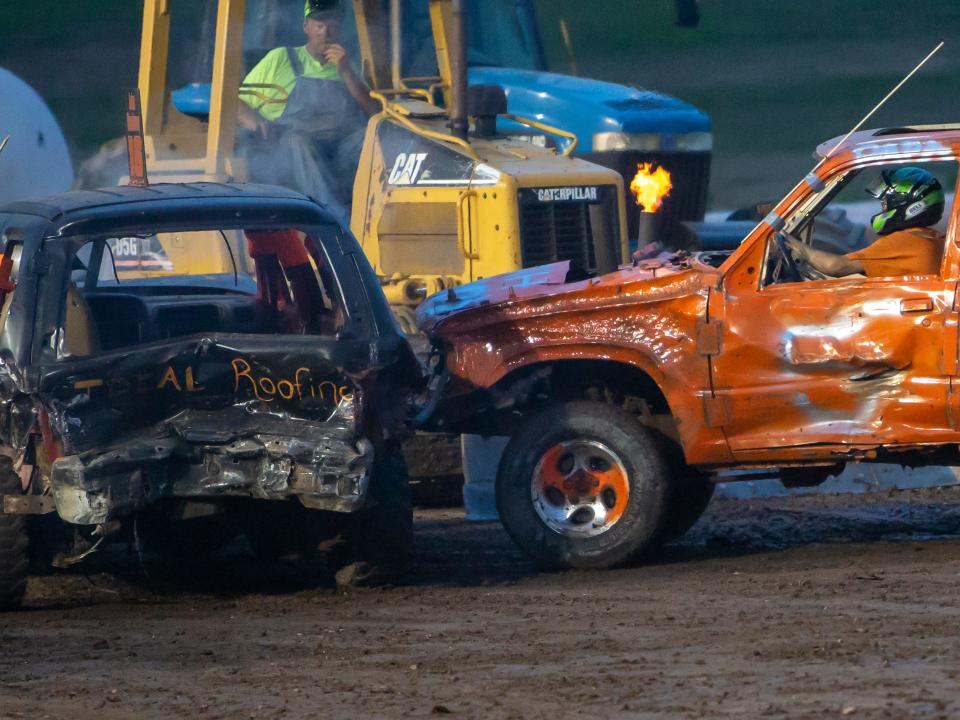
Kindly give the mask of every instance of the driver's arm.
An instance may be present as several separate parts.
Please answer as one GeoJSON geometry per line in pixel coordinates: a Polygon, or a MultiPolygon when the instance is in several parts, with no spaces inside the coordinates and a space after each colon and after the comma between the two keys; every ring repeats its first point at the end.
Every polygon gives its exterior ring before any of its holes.
{"type": "Polygon", "coordinates": [[[797,260],[807,263],[823,274],[833,277],[839,277],[864,272],[863,266],[859,260],[845,255],[836,254],[813,248],[793,238],[787,237],[785,241],[791,253],[797,260]]]}
{"type": "Polygon", "coordinates": [[[370,91],[363,82],[356,74],[349,63],[346,51],[340,44],[332,43],[323,51],[326,61],[335,64],[342,80],[350,94],[368,116],[375,114],[380,108],[379,103],[370,98],[370,91]]]}
{"type": "Polygon", "coordinates": [[[269,137],[269,130],[271,123],[258,112],[242,100],[238,104],[238,121],[241,127],[256,133],[265,139],[269,137]]]}

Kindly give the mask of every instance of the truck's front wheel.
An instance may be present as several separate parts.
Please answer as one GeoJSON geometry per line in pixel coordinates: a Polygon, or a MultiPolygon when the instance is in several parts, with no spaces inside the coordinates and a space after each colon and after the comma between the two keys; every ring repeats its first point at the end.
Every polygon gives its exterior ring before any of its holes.
{"type": "MultiPolygon", "coordinates": [[[[28,566],[28,537],[25,519],[23,515],[4,514],[0,506],[0,610],[12,609],[20,606],[25,591],[28,566]]],[[[13,495],[21,494],[20,478],[13,469],[10,460],[6,458],[0,458],[0,496],[8,494],[13,495]]]]}
{"type": "Polygon", "coordinates": [[[507,447],[499,467],[497,482],[497,504],[504,527],[518,545],[544,567],[606,568],[626,563],[656,541],[668,500],[668,464],[648,431],[630,414],[604,403],[579,401],[554,405],[528,418],[507,447]]]}

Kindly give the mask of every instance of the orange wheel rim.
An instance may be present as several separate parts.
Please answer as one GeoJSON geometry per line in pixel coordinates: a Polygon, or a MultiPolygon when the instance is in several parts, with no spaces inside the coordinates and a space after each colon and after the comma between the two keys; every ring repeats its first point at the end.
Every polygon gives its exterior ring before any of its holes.
{"type": "Polygon", "coordinates": [[[623,516],[629,502],[630,488],[629,475],[622,461],[611,449],[601,442],[579,439],[558,443],[545,452],[534,470],[531,487],[531,496],[535,510],[542,521],[554,532],[573,537],[592,537],[610,530],[623,516]]]}

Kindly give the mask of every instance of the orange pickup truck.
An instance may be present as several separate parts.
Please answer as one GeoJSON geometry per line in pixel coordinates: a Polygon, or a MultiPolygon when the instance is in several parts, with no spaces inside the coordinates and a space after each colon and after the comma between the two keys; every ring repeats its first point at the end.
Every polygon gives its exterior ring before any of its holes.
{"type": "Polygon", "coordinates": [[[624,563],[686,531],[708,505],[717,471],[736,469],[769,473],[790,486],[820,483],[848,461],[894,462],[907,466],[960,464],[960,366],[958,362],[960,239],[954,195],[960,151],[960,125],[892,128],[867,131],[819,147],[820,162],[732,252],[677,254],[637,262],[600,277],[590,277],[567,261],[483,280],[433,296],[419,310],[419,324],[432,340],[438,355],[434,395],[422,418],[428,430],[511,436],[497,472],[497,505],[506,530],[523,549],[545,566],[606,567],[624,563]],[[831,245],[828,218],[847,211],[853,221],[862,212],[860,251],[844,254],[831,245]]]}

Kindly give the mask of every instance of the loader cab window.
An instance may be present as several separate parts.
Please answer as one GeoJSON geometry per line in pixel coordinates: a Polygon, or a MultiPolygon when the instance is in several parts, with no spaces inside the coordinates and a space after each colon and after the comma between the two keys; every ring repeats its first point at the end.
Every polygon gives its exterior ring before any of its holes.
{"type": "MultiPolygon", "coordinates": [[[[535,14],[528,3],[515,0],[468,0],[469,45],[469,64],[476,66],[493,66],[535,70],[544,69],[535,14]]],[[[248,0],[244,32],[245,62],[248,70],[273,47],[303,45],[302,25],[303,0],[248,0]]],[[[401,3],[403,74],[406,78],[438,75],[436,52],[427,0],[412,0],[401,3]]],[[[345,1],[339,41],[359,65],[359,44],[353,3],[345,1]]]]}
{"type": "Polygon", "coordinates": [[[345,320],[344,306],[321,241],[295,228],[267,229],[236,229],[133,233],[91,240],[78,249],[69,266],[69,281],[65,290],[61,328],[55,341],[59,357],[85,357],[108,351],[198,334],[335,335],[345,320]]]}
{"type": "MultiPolygon", "coordinates": [[[[547,70],[535,15],[529,3],[515,0],[469,0],[467,4],[469,37],[468,62],[472,67],[485,66],[515,68],[529,70],[547,70]]],[[[403,5],[403,76],[408,77],[434,76],[438,74],[437,59],[427,0],[418,0],[403,5]]]]}
{"type": "Polygon", "coordinates": [[[767,243],[762,285],[827,280],[939,275],[945,248],[945,238],[952,213],[959,167],[955,161],[927,162],[910,161],[906,163],[880,165],[854,170],[832,179],[823,190],[812,196],[788,219],[780,232],[772,233],[767,243]],[[908,187],[916,188],[913,195],[900,193],[908,187]],[[932,177],[939,186],[921,184],[932,177]]]}
{"type": "MultiPolygon", "coordinates": [[[[173,89],[172,99],[177,111],[205,119],[210,111],[211,88],[216,42],[217,0],[170,0],[170,52],[168,64],[168,86],[173,89]]],[[[532,0],[468,0],[470,22],[469,65],[476,67],[501,67],[545,71],[549,70],[532,0]]],[[[303,0],[247,0],[243,32],[243,49],[241,75],[245,77],[270,50],[303,45],[303,0]]],[[[405,0],[402,4],[402,78],[430,78],[439,74],[427,0],[405,0]]],[[[355,70],[360,74],[362,62],[353,3],[346,0],[338,39],[347,51],[355,70]]],[[[268,89],[245,87],[241,93],[250,97],[259,93],[274,96],[268,89]]],[[[389,27],[379,29],[389,38],[389,27]]]]}
{"type": "Polygon", "coordinates": [[[481,1],[468,2],[470,43],[468,60],[471,66],[492,66],[534,70],[542,69],[537,61],[537,30],[534,19],[523,5],[515,0],[485,0],[481,1]]]}

